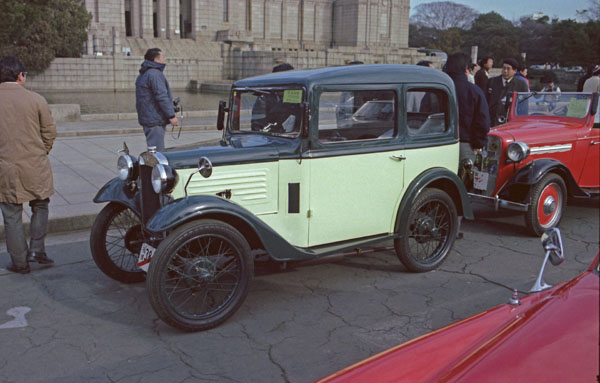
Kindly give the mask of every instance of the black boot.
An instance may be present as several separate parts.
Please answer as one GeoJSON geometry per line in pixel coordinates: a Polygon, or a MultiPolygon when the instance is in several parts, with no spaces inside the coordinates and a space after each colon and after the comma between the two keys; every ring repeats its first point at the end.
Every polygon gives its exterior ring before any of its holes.
{"type": "Polygon", "coordinates": [[[29,262],[34,262],[34,261],[40,264],[53,264],[54,262],[53,260],[49,258],[45,252],[29,252],[28,257],[29,258],[27,258],[29,262]]]}

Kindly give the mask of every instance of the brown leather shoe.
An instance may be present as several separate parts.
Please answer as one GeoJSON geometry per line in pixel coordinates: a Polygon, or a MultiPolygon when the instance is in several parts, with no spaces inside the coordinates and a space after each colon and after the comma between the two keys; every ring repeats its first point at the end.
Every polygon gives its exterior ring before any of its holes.
{"type": "Polygon", "coordinates": [[[28,255],[27,260],[30,262],[36,262],[40,264],[53,264],[54,262],[53,260],[49,258],[45,252],[29,252],[28,255]]]}
{"type": "Polygon", "coordinates": [[[10,265],[6,267],[6,269],[12,272],[21,274],[25,274],[30,273],[30,269],[29,265],[28,265],[24,267],[18,267],[11,263],[10,265]]]}

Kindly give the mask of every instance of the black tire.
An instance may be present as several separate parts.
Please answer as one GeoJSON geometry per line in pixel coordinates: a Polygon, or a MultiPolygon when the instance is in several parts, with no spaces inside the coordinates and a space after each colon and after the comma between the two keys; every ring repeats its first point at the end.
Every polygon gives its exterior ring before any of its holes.
{"type": "Polygon", "coordinates": [[[564,180],[558,175],[554,173],[548,173],[536,184],[532,187],[529,193],[529,208],[525,215],[525,223],[530,232],[536,236],[540,236],[546,231],[557,226],[559,224],[565,209],[567,197],[567,190],[564,180]]]}
{"type": "Polygon", "coordinates": [[[96,218],[91,230],[90,241],[91,254],[97,266],[108,276],[118,281],[126,283],[137,283],[145,280],[145,273],[137,267],[138,256],[142,243],[140,218],[130,209],[120,204],[112,202],[103,208],[96,218]]]}
{"type": "Polygon", "coordinates": [[[415,200],[410,209],[408,221],[404,231],[400,233],[400,238],[395,239],[394,245],[398,258],[407,269],[412,272],[427,272],[435,269],[443,262],[449,253],[457,236],[458,226],[458,218],[455,204],[448,194],[441,190],[432,188],[424,190],[415,200]]]}
{"type": "Polygon", "coordinates": [[[234,314],[246,298],[254,270],[254,266],[247,241],[234,227],[220,221],[210,220],[201,220],[188,223],[171,232],[158,247],[150,263],[147,282],[147,287],[151,304],[160,319],[172,326],[185,331],[202,331],[218,326],[234,314]]]}

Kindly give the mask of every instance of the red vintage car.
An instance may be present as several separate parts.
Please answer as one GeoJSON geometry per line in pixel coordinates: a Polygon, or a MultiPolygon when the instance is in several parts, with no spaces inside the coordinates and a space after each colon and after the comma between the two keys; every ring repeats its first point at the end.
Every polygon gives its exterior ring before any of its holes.
{"type": "MultiPolygon", "coordinates": [[[[550,287],[543,282],[542,276],[548,253],[532,291],[538,291],[520,299],[511,299],[511,303],[499,306],[397,346],[337,372],[317,382],[322,383],[451,382],[596,382],[599,374],[599,253],[590,267],[572,280],[550,287]]],[[[555,264],[561,261],[551,257],[551,261],[555,264]]]]}
{"type": "Polygon", "coordinates": [[[488,137],[488,145],[481,155],[477,156],[475,162],[468,160],[462,163],[459,172],[472,200],[485,201],[493,204],[496,209],[505,208],[524,212],[526,225],[532,233],[539,236],[545,231],[559,225],[568,197],[588,198],[600,194],[600,132],[599,93],[534,93],[514,93],[511,100],[507,100],[508,122],[491,130],[488,137]]]}

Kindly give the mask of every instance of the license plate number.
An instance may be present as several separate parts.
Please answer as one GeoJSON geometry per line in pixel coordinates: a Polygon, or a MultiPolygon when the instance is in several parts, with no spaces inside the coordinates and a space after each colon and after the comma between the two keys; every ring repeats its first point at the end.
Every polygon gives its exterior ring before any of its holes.
{"type": "Polygon", "coordinates": [[[144,271],[147,272],[149,267],[149,264],[154,253],[156,249],[146,243],[145,242],[142,246],[138,259],[138,261],[137,266],[144,271]]]}
{"type": "Polygon", "coordinates": [[[483,191],[487,190],[489,175],[489,174],[484,172],[474,171],[474,188],[479,190],[483,190],[483,191]]]}

